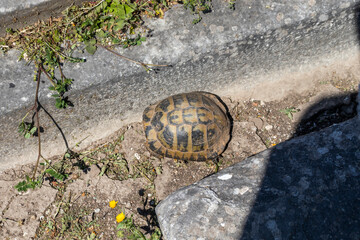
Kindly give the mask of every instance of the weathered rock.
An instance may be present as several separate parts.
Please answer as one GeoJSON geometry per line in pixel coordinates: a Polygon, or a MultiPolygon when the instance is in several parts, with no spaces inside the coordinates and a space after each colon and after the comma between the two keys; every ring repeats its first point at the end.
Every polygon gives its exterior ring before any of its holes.
{"type": "Polygon", "coordinates": [[[170,195],[157,206],[156,211],[161,228],[165,238],[173,240],[180,239],[293,239],[357,239],[360,235],[360,192],[359,188],[360,180],[360,126],[358,117],[345,122],[325,129],[321,131],[290,140],[247,159],[170,195]]]}

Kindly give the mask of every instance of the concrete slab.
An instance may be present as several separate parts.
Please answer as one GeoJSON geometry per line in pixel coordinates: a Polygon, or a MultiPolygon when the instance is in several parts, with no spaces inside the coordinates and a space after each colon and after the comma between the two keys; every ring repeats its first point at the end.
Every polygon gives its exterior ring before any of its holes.
{"type": "MultiPolygon", "coordinates": [[[[104,50],[100,50],[93,56],[85,56],[87,60],[85,64],[67,64],[64,68],[65,75],[76,80],[69,96],[75,107],[60,112],[54,108],[47,83],[41,85],[40,98],[43,105],[63,130],[70,147],[81,141],[83,147],[107,136],[127,123],[140,120],[141,113],[147,105],[167,96],[181,92],[198,90],[211,91],[221,96],[228,95],[244,98],[266,93],[268,97],[280,97],[295,86],[297,92],[312,83],[311,78],[294,80],[293,76],[307,74],[312,71],[329,71],[328,66],[332,63],[336,71],[340,71],[358,62],[357,1],[351,0],[312,1],[302,0],[288,2],[264,0],[260,1],[238,1],[235,11],[229,9],[227,4],[222,1],[213,1],[213,11],[203,16],[203,21],[196,25],[191,24],[192,15],[181,6],[176,6],[166,14],[164,19],[147,20],[146,25],[153,30],[147,41],[139,47],[128,49],[117,49],[120,53],[133,59],[147,63],[168,64],[174,67],[160,69],[159,73],[146,74],[141,67],[120,59],[104,50]],[[286,79],[288,83],[275,88],[264,87],[264,84],[274,85],[277,81],[286,79]]],[[[35,161],[37,153],[36,139],[26,141],[17,134],[17,127],[27,108],[32,104],[34,96],[34,85],[32,79],[33,69],[16,61],[17,53],[11,51],[7,56],[0,58],[0,106],[0,123],[2,127],[0,131],[0,171],[14,166],[35,161]]],[[[63,153],[65,146],[62,135],[43,111],[41,124],[45,130],[43,137],[43,155],[47,157],[63,153]]]]}

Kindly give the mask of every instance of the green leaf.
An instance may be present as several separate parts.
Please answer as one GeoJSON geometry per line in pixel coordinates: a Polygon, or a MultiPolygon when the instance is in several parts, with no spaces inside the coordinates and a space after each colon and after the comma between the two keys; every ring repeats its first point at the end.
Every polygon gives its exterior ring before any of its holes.
{"type": "Polygon", "coordinates": [[[105,38],[107,34],[102,30],[101,30],[96,33],[97,37],[101,38],[105,38]]]}
{"type": "Polygon", "coordinates": [[[128,227],[125,221],[125,219],[122,223],[121,221],[117,226],[117,229],[128,229],[128,227]]]}
{"type": "Polygon", "coordinates": [[[117,237],[122,238],[124,237],[124,232],[120,230],[117,232],[117,237]]]}
{"type": "Polygon", "coordinates": [[[126,14],[124,5],[120,5],[114,12],[116,15],[117,16],[121,19],[126,19],[126,14]]]}
{"type": "Polygon", "coordinates": [[[81,28],[88,27],[86,26],[93,25],[93,21],[90,19],[88,19],[81,24],[81,28]]]}
{"type": "Polygon", "coordinates": [[[24,192],[28,189],[27,186],[26,181],[21,181],[23,182],[20,182],[16,185],[15,186],[16,189],[21,192],[21,191],[25,191],[24,192]]]}
{"type": "Polygon", "coordinates": [[[65,80],[64,78],[64,83],[67,85],[71,85],[73,80],[73,79],[66,78],[65,80]]]}
{"type": "Polygon", "coordinates": [[[106,162],[106,165],[105,163],[101,169],[101,173],[100,171],[99,176],[103,176],[107,169],[108,169],[108,165],[106,162]]]}
{"type": "Polygon", "coordinates": [[[145,42],[146,38],[144,37],[139,38],[136,42],[136,45],[141,45],[144,40],[145,42]]]}
{"type": "Polygon", "coordinates": [[[135,9],[134,9],[128,5],[126,3],[125,5],[124,8],[125,6],[125,11],[127,15],[132,14],[130,13],[134,12],[135,9]]]}
{"type": "Polygon", "coordinates": [[[32,136],[36,131],[38,129],[35,127],[34,127],[29,131],[32,136]]]}
{"type": "Polygon", "coordinates": [[[96,44],[96,40],[97,39],[94,38],[90,39],[87,43],[87,45],[95,45],[96,44]]]}
{"type": "Polygon", "coordinates": [[[46,169],[44,172],[49,174],[56,179],[59,180],[63,181],[67,178],[67,174],[62,174],[57,172],[53,169],[46,169]]]}
{"type": "Polygon", "coordinates": [[[13,34],[14,32],[15,31],[11,28],[6,28],[6,32],[10,34],[13,34]]]}
{"type": "Polygon", "coordinates": [[[28,131],[24,136],[26,139],[29,139],[31,135],[28,131]]]}
{"type": "Polygon", "coordinates": [[[53,32],[53,39],[56,43],[60,42],[60,35],[58,30],[56,28],[53,32]]]}
{"type": "Polygon", "coordinates": [[[116,38],[113,38],[112,41],[113,44],[119,44],[120,42],[120,40],[116,38]]]}
{"type": "Polygon", "coordinates": [[[34,189],[39,183],[39,181],[34,181],[28,176],[26,176],[26,180],[20,182],[16,185],[14,186],[15,188],[16,189],[21,192],[22,191],[24,192],[28,190],[29,188],[34,189]]]}
{"type": "Polygon", "coordinates": [[[55,104],[55,106],[59,109],[65,108],[65,103],[61,98],[57,98],[55,104]]]}
{"type": "Polygon", "coordinates": [[[125,21],[123,20],[117,20],[113,29],[115,31],[120,31],[125,25],[125,21]]]}
{"type": "Polygon", "coordinates": [[[96,46],[92,45],[87,45],[85,48],[88,53],[92,55],[96,52],[97,48],[96,46]]]}
{"type": "Polygon", "coordinates": [[[25,123],[23,122],[22,121],[19,125],[18,130],[20,132],[24,131],[25,127],[25,123]]]}

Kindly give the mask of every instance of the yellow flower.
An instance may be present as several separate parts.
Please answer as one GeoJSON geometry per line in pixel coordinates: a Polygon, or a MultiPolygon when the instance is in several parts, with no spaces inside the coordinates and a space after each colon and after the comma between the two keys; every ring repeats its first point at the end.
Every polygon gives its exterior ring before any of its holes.
{"type": "Polygon", "coordinates": [[[119,224],[121,222],[125,219],[125,215],[122,211],[121,213],[117,215],[116,220],[119,224]]]}
{"type": "Polygon", "coordinates": [[[113,200],[109,202],[110,209],[111,207],[112,209],[115,208],[118,202],[118,201],[113,200]]]}

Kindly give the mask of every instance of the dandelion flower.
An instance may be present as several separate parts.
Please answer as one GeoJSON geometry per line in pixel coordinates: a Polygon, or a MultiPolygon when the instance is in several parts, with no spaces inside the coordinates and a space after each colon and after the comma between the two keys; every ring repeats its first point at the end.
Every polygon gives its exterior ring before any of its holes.
{"type": "Polygon", "coordinates": [[[125,219],[125,215],[122,211],[121,213],[117,215],[116,220],[119,224],[121,222],[125,219]]]}
{"type": "Polygon", "coordinates": [[[109,202],[110,209],[111,207],[112,209],[115,208],[118,202],[118,201],[113,200],[109,202]]]}

